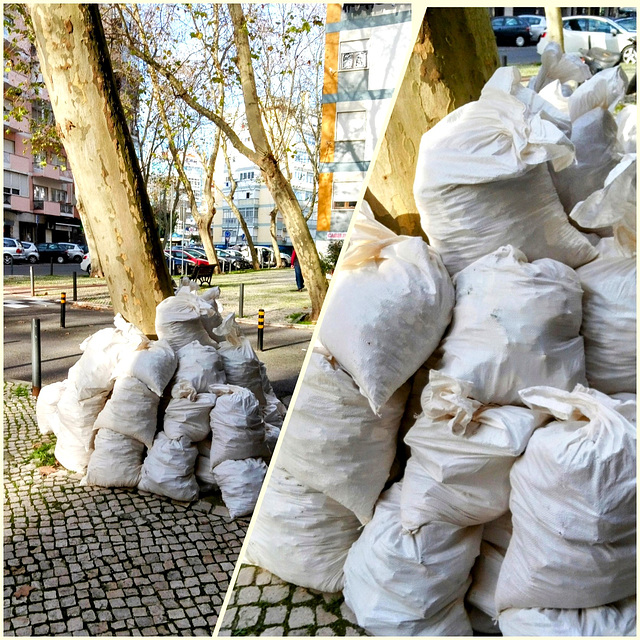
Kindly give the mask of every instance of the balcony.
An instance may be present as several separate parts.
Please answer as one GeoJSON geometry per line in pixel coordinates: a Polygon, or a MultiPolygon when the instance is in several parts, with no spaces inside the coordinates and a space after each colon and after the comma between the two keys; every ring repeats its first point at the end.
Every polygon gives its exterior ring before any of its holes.
{"type": "Polygon", "coordinates": [[[20,121],[18,121],[14,118],[10,116],[8,118],[8,112],[4,111],[5,118],[3,124],[5,130],[9,129],[8,130],[12,132],[23,133],[29,133],[29,123],[28,118],[24,118],[20,121]]]}
{"type": "Polygon", "coordinates": [[[14,154],[4,151],[4,168],[23,174],[29,174],[31,167],[31,161],[29,157],[14,154]]]}
{"type": "Polygon", "coordinates": [[[15,195],[4,194],[4,206],[10,206],[12,210],[23,212],[32,212],[30,199],[26,197],[15,195]]]}

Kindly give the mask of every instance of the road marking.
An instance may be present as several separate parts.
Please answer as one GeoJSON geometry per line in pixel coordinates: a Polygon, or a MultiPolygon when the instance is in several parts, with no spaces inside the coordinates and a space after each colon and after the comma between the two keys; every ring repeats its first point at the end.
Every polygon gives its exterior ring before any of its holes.
{"type": "Polygon", "coordinates": [[[34,306],[50,306],[58,304],[47,300],[43,300],[27,298],[27,299],[3,299],[3,305],[5,308],[22,309],[34,306]]]}

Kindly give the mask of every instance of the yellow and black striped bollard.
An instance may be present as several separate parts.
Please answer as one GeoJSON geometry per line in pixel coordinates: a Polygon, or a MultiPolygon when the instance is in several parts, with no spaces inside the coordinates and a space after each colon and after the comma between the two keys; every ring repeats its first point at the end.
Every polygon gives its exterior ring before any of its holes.
{"type": "Polygon", "coordinates": [[[62,292],[60,302],[60,324],[61,328],[65,328],[66,312],[66,293],[62,292]]]}
{"type": "Polygon", "coordinates": [[[258,338],[257,343],[259,352],[263,350],[264,320],[264,313],[265,313],[263,309],[259,309],[258,314],[258,338]]]}

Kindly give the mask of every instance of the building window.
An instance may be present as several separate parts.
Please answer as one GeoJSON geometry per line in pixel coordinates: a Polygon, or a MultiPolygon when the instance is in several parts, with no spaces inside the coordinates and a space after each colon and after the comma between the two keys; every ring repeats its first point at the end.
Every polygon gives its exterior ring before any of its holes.
{"type": "Polygon", "coordinates": [[[42,167],[47,164],[47,160],[45,152],[40,151],[33,154],[33,159],[34,167],[39,168],[37,167],[42,167]]]}
{"type": "Polygon", "coordinates": [[[56,202],[60,202],[63,203],[67,201],[67,191],[52,188],[52,201],[56,202]]]}
{"type": "Polygon", "coordinates": [[[333,187],[333,191],[332,208],[335,209],[351,210],[355,209],[361,186],[361,182],[357,182],[334,182],[333,187]]]}
{"type": "Polygon", "coordinates": [[[34,185],[33,190],[34,199],[39,200],[47,200],[48,191],[47,187],[42,186],[38,185],[34,185]]]}
{"type": "Polygon", "coordinates": [[[53,124],[53,116],[50,104],[41,101],[33,102],[32,113],[32,119],[36,122],[40,124],[53,124]]]}
{"type": "Polygon", "coordinates": [[[247,180],[252,179],[256,176],[254,171],[249,171],[251,172],[241,172],[240,175],[240,180],[247,180]]]}
{"type": "Polygon", "coordinates": [[[339,70],[344,71],[368,68],[367,51],[368,40],[356,40],[352,41],[340,42],[340,61],[339,70]]]}
{"type": "Polygon", "coordinates": [[[4,194],[13,195],[17,195],[25,197],[28,195],[28,176],[10,171],[4,171],[3,179],[4,178],[3,188],[4,194]]]}
{"type": "Polygon", "coordinates": [[[334,158],[336,162],[344,161],[351,162],[363,161],[365,157],[367,113],[364,109],[359,111],[338,112],[336,122],[336,137],[334,151],[334,158]]]}
{"type": "Polygon", "coordinates": [[[246,199],[250,199],[251,195],[251,193],[250,192],[246,192],[246,199]]]}

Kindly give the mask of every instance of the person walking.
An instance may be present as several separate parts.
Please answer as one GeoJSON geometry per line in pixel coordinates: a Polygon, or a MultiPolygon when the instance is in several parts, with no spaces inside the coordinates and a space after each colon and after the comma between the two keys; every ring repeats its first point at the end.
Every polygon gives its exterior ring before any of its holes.
{"type": "Polygon", "coordinates": [[[294,248],[291,257],[291,267],[294,268],[295,272],[297,291],[302,291],[304,288],[304,281],[301,270],[300,264],[294,248]]]}

